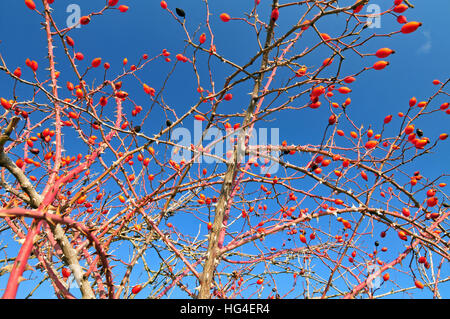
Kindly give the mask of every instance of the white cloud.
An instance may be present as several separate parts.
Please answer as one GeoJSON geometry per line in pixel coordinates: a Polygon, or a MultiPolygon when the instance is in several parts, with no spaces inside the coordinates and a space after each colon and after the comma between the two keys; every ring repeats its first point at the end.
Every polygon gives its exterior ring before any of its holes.
{"type": "Polygon", "coordinates": [[[429,31],[422,31],[422,33],[426,39],[426,40],[422,45],[422,46],[418,48],[417,53],[421,54],[419,53],[425,54],[430,53],[430,52],[432,48],[432,44],[431,35],[429,31]]]}

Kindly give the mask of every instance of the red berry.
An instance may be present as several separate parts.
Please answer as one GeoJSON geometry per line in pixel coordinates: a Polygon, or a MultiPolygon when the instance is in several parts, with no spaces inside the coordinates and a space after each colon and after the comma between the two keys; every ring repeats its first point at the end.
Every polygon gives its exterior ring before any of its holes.
{"type": "Polygon", "coordinates": [[[378,61],[374,63],[373,68],[376,70],[380,70],[384,69],[388,64],[389,66],[389,62],[385,61],[378,61]]]}
{"type": "Polygon", "coordinates": [[[70,270],[66,268],[62,268],[62,274],[63,278],[68,278],[71,274],[70,270]]]}
{"type": "Polygon", "coordinates": [[[414,125],[409,125],[405,128],[404,133],[409,135],[410,134],[414,132],[414,125]]]}
{"type": "Polygon", "coordinates": [[[142,286],[141,285],[137,285],[132,288],[132,292],[133,294],[137,294],[142,290],[142,286]]]}
{"type": "Polygon", "coordinates": [[[384,122],[386,124],[390,123],[392,119],[393,116],[391,115],[389,115],[385,117],[384,122]]]}
{"type": "Polygon", "coordinates": [[[367,174],[363,171],[361,173],[361,177],[365,180],[366,180],[367,182],[368,178],[367,174]]]}
{"type": "Polygon", "coordinates": [[[318,86],[314,88],[313,88],[311,92],[311,96],[318,97],[324,93],[325,93],[325,88],[322,86],[318,86]]]}
{"type": "Polygon", "coordinates": [[[393,11],[397,13],[402,13],[408,9],[408,6],[405,4],[401,4],[397,5],[396,7],[394,7],[393,11]]]}
{"type": "Polygon", "coordinates": [[[26,63],[27,66],[31,68],[34,72],[36,72],[38,68],[38,63],[35,61],[34,60],[32,61],[28,59],[27,59],[25,63],[26,63]]]}
{"type": "Polygon", "coordinates": [[[397,22],[401,24],[404,24],[408,22],[408,21],[405,16],[398,16],[397,18],[397,22]]]}
{"type": "Polygon", "coordinates": [[[333,125],[335,124],[337,119],[336,117],[337,116],[333,114],[329,117],[328,121],[329,125],[333,125]]]}
{"type": "Polygon", "coordinates": [[[332,58],[328,58],[324,60],[322,66],[325,67],[330,65],[331,63],[332,65],[333,60],[332,58]]]}
{"type": "Polygon", "coordinates": [[[144,91],[147,95],[148,94],[152,96],[155,96],[155,89],[151,87],[144,83],[143,86],[144,91]]]}
{"type": "Polygon", "coordinates": [[[25,4],[29,9],[34,10],[36,9],[36,6],[33,0],[25,0],[25,4]]]}
{"type": "Polygon", "coordinates": [[[399,238],[405,241],[407,240],[407,236],[405,232],[403,231],[399,231],[398,234],[399,238]]]}
{"type": "Polygon", "coordinates": [[[20,78],[22,74],[21,69],[19,66],[13,73],[16,77],[20,78]]]}
{"type": "Polygon", "coordinates": [[[199,39],[200,44],[202,44],[206,41],[206,37],[205,33],[202,33],[199,39]]]}
{"type": "Polygon", "coordinates": [[[129,7],[125,5],[121,5],[118,7],[119,11],[124,13],[124,12],[128,11],[129,7]]]}
{"type": "Polygon", "coordinates": [[[303,30],[303,31],[308,29],[309,27],[310,20],[304,20],[303,24],[302,22],[303,27],[302,25],[301,30],[303,30]]]}
{"type": "Polygon", "coordinates": [[[276,8],[272,10],[271,17],[272,20],[275,21],[279,18],[279,12],[278,8],[276,8]]]}
{"type": "Polygon", "coordinates": [[[405,217],[409,217],[410,215],[410,210],[408,208],[404,207],[403,209],[402,207],[402,213],[405,217]]]}
{"type": "Polygon", "coordinates": [[[224,13],[220,14],[220,19],[224,22],[229,22],[231,18],[230,17],[227,13],[224,13]]]}
{"type": "Polygon", "coordinates": [[[366,142],[365,146],[367,149],[371,149],[376,147],[378,144],[378,142],[373,140],[366,142]]]}
{"type": "Polygon", "coordinates": [[[379,49],[376,53],[376,56],[379,58],[385,58],[394,53],[395,53],[395,51],[388,48],[383,48],[379,49]]]}
{"type": "Polygon", "coordinates": [[[415,280],[415,286],[420,289],[423,289],[424,288],[424,284],[418,280],[415,280]]]}
{"type": "Polygon", "coordinates": [[[76,90],[76,95],[78,98],[82,98],[84,95],[83,91],[79,88],[76,90]]]}
{"type": "Polygon", "coordinates": [[[429,189],[427,192],[427,197],[431,197],[435,196],[436,192],[436,189],[429,189]]]}
{"type": "Polygon", "coordinates": [[[201,115],[195,115],[194,118],[199,121],[205,121],[206,119],[201,115]]]}
{"type": "Polygon", "coordinates": [[[229,101],[233,98],[233,95],[230,93],[229,93],[224,96],[224,100],[229,101]]]}
{"type": "Polygon", "coordinates": [[[83,60],[84,59],[84,55],[81,53],[79,52],[75,54],[75,59],[79,60],[83,60]]]}
{"type": "Polygon", "coordinates": [[[344,82],[349,84],[355,81],[357,79],[353,78],[355,77],[349,76],[345,78],[344,77],[344,82]]]}
{"type": "Polygon", "coordinates": [[[6,109],[10,109],[12,107],[10,103],[10,102],[3,98],[0,98],[0,104],[6,109]]]}
{"type": "Polygon", "coordinates": [[[427,204],[429,207],[433,207],[437,205],[438,201],[439,200],[435,197],[429,197],[427,200],[427,204]]]}
{"type": "Polygon", "coordinates": [[[421,26],[422,26],[422,23],[414,21],[404,24],[402,28],[401,27],[401,32],[405,34],[411,33],[415,31],[421,26]]]}
{"type": "Polygon", "coordinates": [[[69,112],[68,116],[73,119],[78,119],[79,117],[79,115],[75,112],[71,111],[73,112],[69,112]]]}
{"type": "Polygon", "coordinates": [[[92,67],[97,68],[99,65],[100,67],[101,62],[101,58],[95,58],[92,62],[92,64],[91,62],[92,67]]]}
{"type": "Polygon", "coordinates": [[[124,99],[128,96],[128,93],[124,91],[117,91],[116,94],[115,94],[117,98],[124,99]]]}
{"type": "Polygon", "coordinates": [[[337,90],[342,94],[347,94],[351,92],[352,90],[350,88],[346,87],[341,87],[337,90]]]}
{"type": "Polygon", "coordinates": [[[306,243],[307,242],[306,238],[302,233],[301,235],[300,233],[299,238],[302,243],[306,243]]]}
{"type": "Polygon", "coordinates": [[[187,62],[188,60],[189,59],[181,54],[177,54],[176,56],[177,60],[183,62],[187,62]]]}
{"type": "Polygon", "coordinates": [[[86,16],[82,16],[80,19],[80,24],[82,25],[86,25],[90,23],[90,17],[86,16]]]}
{"type": "Polygon", "coordinates": [[[19,158],[19,159],[16,160],[16,163],[17,167],[21,168],[19,169],[23,168],[24,164],[24,161],[23,160],[19,158]]]}
{"type": "Polygon", "coordinates": [[[73,47],[75,43],[74,42],[74,41],[71,37],[67,36],[66,37],[66,41],[68,45],[73,47]]]}
{"type": "Polygon", "coordinates": [[[353,10],[353,11],[355,14],[360,12],[364,7],[364,5],[361,5],[359,6],[354,9],[353,10]]]}

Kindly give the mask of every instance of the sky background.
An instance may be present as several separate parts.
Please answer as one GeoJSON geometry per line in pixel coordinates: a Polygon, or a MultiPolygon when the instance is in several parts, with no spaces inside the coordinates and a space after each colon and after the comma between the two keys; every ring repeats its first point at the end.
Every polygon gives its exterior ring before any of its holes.
{"type": "MultiPolygon", "coordinates": [[[[364,73],[352,84],[351,105],[349,115],[357,125],[371,126],[376,132],[381,129],[384,117],[389,114],[394,114],[392,127],[398,127],[401,120],[395,115],[399,112],[407,112],[409,99],[414,95],[421,102],[436,92],[436,88],[431,81],[435,79],[445,81],[449,74],[448,53],[450,49],[448,38],[448,15],[450,11],[450,2],[446,0],[423,1],[413,1],[416,9],[409,9],[405,14],[409,21],[419,21],[424,24],[417,32],[407,35],[400,34],[389,38],[378,38],[368,42],[361,52],[372,53],[382,47],[392,48],[397,52],[388,58],[390,65],[383,71],[370,70],[364,73]]],[[[158,0],[146,1],[142,0],[128,1],[118,1],[131,7],[126,13],[108,11],[100,17],[94,17],[89,25],[72,31],[69,35],[75,39],[77,51],[83,52],[86,59],[77,64],[87,66],[93,58],[98,57],[111,64],[110,75],[122,72],[122,58],[128,58],[130,64],[135,64],[144,53],[154,56],[166,49],[172,53],[172,60],[185,49],[185,34],[170,14],[161,9],[158,0]]],[[[47,66],[46,55],[46,38],[40,27],[40,17],[26,8],[22,1],[0,1],[0,52],[11,70],[21,65],[25,79],[32,74],[24,64],[26,58],[37,60],[41,70],[47,66]]],[[[256,52],[254,32],[243,21],[222,22],[219,18],[219,13],[226,12],[232,17],[241,17],[253,7],[253,0],[230,0],[224,1],[210,0],[209,5],[212,13],[211,22],[218,51],[230,60],[238,64],[244,64],[256,52]]],[[[280,140],[286,140],[288,144],[316,144],[320,142],[329,114],[327,107],[318,110],[306,109],[299,114],[286,111],[270,117],[273,121],[264,123],[268,128],[277,127],[280,131],[280,140]]],[[[190,65],[179,63],[165,91],[164,100],[180,114],[198,100],[197,86],[190,65]]],[[[195,41],[202,32],[207,32],[203,23],[205,11],[202,0],[167,0],[169,7],[173,10],[178,6],[186,11],[186,27],[191,32],[198,30],[195,41]]],[[[436,155],[420,157],[410,169],[417,170],[431,179],[443,173],[443,169],[450,159],[450,145],[444,142],[436,155]]],[[[101,8],[105,1],[68,1],[56,0],[53,5],[55,21],[60,26],[64,25],[69,14],[66,10],[69,4],[79,4],[82,16],[101,8]]],[[[139,75],[141,79],[159,91],[168,72],[172,69],[173,63],[149,63],[139,75]]],[[[448,131],[450,115],[442,114],[422,118],[417,123],[428,137],[436,138],[440,134],[448,131]]],[[[248,93],[251,88],[246,84],[233,89],[233,101],[219,106],[219,112],[229,113],[240,112],[248,105],[248,93]]],[[[376,61],[374,57],[361,58],[349,53],[343,68],[343,74],[351,74],[376,61]]],[[[281,10],[277,36],[296,21],[304,8],[281,10]]],[[[60,86],[64,87],[66,81],[76,81],[66,61],[57,50],[56,57],[61,75],[60,86]]],[[[148,104],[138,82],[132,78],[127,78],[124,88],[144,105],[148,104]]],[[[336,36],[342,21],[336,16],[318,24],[320,31],[336,36]]],[[[228,66],[217,63],[213,65],[216,88],[221,88],[225,78],[233,70],[228,66]]],[[[401,29],[394,17],[388,15],[381,18],[381,27],[374,32],[381,34],[401,29]]],[[[161,111],[148,120],[142,130],[149,134],[164,125],[161,111]]],[[[301,63],[314,66],[329,55],[323,50],[316,55],[306,57],[301,63]]],[[[12,81],[0,72],[0,97],[11,91],[12,81]]],[[[309,29],[300,43],[304,47],[310,41],[318,41],[309,29]]],[[[259,10],[261,16],[267,15],[269,1],[262,0],[259,10]]],[[[16,94],[21,97],[29,96],[33,92],[21,85],[16,94]]],[[[102,81],[103,72],[89,74],[88,81],[102,81]]],[[[209,88],[207,68],[200,69],[205,88],[209,88]]],[[[382,10],[388,9],[393,1],[370,1],[381,6],[382,10]]],[[[278,81],[285,82],[291,75],[280,72],[278,81]]],[[[414,292],[416,297],[431,297],[430,292],[414,292]]],[[[208,56],[199,56],[199,65],[206,65],[208,56]]],[[[450,297],[450,288],[448,284],[442,291],[443,296],[450,297]]],[[[26,281],[19,291],[18,297],[23,297],[27,286],[26,281]]],[[[72,142],[70,151],[77,153],[77,141],[72,142]]],[[[348,123],[340,126],[347,134],[351,129],[348,123]]],[[[1,276],[0,288],[4,288],[6,276],[1,276]]],[[[437,106],[446,100],[439,98],[433,103],[437,106]]],[[[44,298],[47,291],[43,290],[36,295],[44,298]]],[[[348,5],[355,1],[349,0],[342,3],[348,5]]],[[[345,98],[337,97],[337,101],[342,102],[345,98]]],[[[192,123],[185,123],[187,128],[192,127],[192,123]]],[[[301,48],[296,46],[294,50],[300,52],[301,48]]]]}

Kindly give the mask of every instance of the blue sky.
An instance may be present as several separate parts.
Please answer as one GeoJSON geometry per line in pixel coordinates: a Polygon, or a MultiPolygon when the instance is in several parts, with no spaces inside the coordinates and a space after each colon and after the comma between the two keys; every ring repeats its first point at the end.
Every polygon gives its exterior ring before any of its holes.
{"type": "MultiPolygon", "coordinates": [[[[406,35],[399,34],[389,38],[382,37],[371,40],[362,49],[363,53],[373,53],[381,47],[389,47],[397,52],[388,58],[390,65],[383,71],[370,70],[364,73],[352,84],[351,105],[348,110],[349,115],[357,125],[371,126],[376,132],[380,130],[386,115],[393,114],[394,118],[387,130],[387,134],[393,134],[402,121],[395,114],[407,111],[409,99],[415,95],[420,102],[435,93],[437,87],[432,84],[433,79],[447,80],[449,73],[448,53],[450,48],[448,37],[448,15],[450,4],[449,0],[414,1],[415,8],[407,10],[405,14],[409,21],[419,21],[424,24],[416,33],[406,35]]],[[[160,8],[159,1],[123,1],[119,3],[129,5],[130,9],[125,13],[108,11],[102,16],[93,18],[89,25],[72,31],[69,35],[75,40],[77,51],[85,53],[85,60],[78,63],[83,68],[88,66],[93,58],[98,57],[111,64],[110,75],[122,72],[122,58],[128,58],[129,65],[137,63],[144,52],[153,57],[165,49],[171,52],[172,62],[185,48],[185,35],[180,26],[168,13],[160,8]]],[[[27,58],[38,60],[41,70],[47,66],[46,55],[46,39],[40,27],[40,17],[26,8],[22,1],[1,1],[0,6],[0,52],[11,69],[21,65],[25,79],[32,75],[24,63],[27,58]]],[[[232,17],[243,18],[243,11],[250,11],[254,1],[232,0],[223,1],[211,0],[210,4],[211,22],[218,51],[230,60],[238,64],[243,64],[257,52],[254,33],[243,21],[220,22],[219,13],[226,12],[232,17]]],[[[290,144],[319,144],[330,112],[324,107],[318,110],[306,109],[301,112],[285,111],[271,116],[264,126],[280,128],[280,138],[290,144]]],[[[174,108],[179,116],[198,100],[197,85],[190,64],[177,63],[176,71],[170,79],[163,95],[165,102],[174,108]]],[[[450,148],[448,143],[442,143],[437,153],[420,158],[414,165],[408,168],[412,172],[420,168],[421,174],[432,179],[443,173],[444,164],[450,160],[450,148]]],[[[187,13],[186,26],[190,33],[198,30],[195,41],[202,32],[208,33],[203,23],[205,12],[203,1],[168,0],[168,5],[173,10],[177,7],[183,8],[187,13]]],[[[138,76],[159,91],[167,74],[171,71],[173,64],[159,60],[149,64],[138,76]]],[[[427,116],[417,122],[426,135],[434,138],[448,130],[449,116],[442,112],[441,116],[427,116]]],[[[245,84],[232,89],[233,102],[222,103],[217,111],[224,113],[241,112],[248,104],[249,85],[245,84]]],[[[361,58],[355,54],[348,53],[341,73],[350,75],[378,60],[374,57],[361,58]]],[[[124,87],[144,108],[150,104],[137,81],[130,76],[124,82],[124,87]]],[[[277,35],[294,23],[304,8],[281,10],[277,35]]],[[[142,130],[150,135],[164,125],[163,112],[157,108],[142,130]]],[[[66,60],[58,50],[56,56],[61,73],[60,86],[64,87],[66,81],[76,81],[66,60]]],[[[220,89],[232,68],[219,62],[213,61],[215,86],[220,89]]],[[[317,25],[321,31],[337,37],[341,31],[342,22],[336,17],[317,25]]],[[[65,11],[70,2],[57,0],[53,3],[55,22],[63,26],[69,14],[65,11]]],[[[399,30],[400,26],[391,15],[381,19],[381,28],[374,31],[381,34],[399,30]]],[[[101,8],[105,1],[84,1],[77,2],[80,6],[82,15],[101,8]]],[[[203,86],[209,89],[207,67],[208,55],[198,55],[203,86]]],[[[328,56],[327,50],[319,50],[318,55],[308,56],[302,62],[306,65],[315,65],[328,56]]],[[[308,30],[300,43],[293,49],[299,52],[310,43],[317,40],[312,30],[308,30]]],[[[6,92],[11,92],[12,82],[0,72],[1,97],[6,92]]],[[[96,71],[89,74],[87,81],[102,82],[103,72],[96,71]]],[[[18,86],[17,94],[25,99],[33,94],[28,87],[18,86]]],[[[263,0],[259,8],[260,16],[268,15],[268,1],[263,0]]],[[[274,85],[285,82],[292,75],[281,72],[274,85]]],[[[386,10],[393,1],[370,1],[386,10]]],[[[81,145],[75,140],[68,151],[75,155],[81,145]]],[[[198,228],[198,224],[188,224],[185,230],[194,234],[198,228]]],[[[352,129],[347,122],[338,127],[347,133],[352,129]]],[[[24,296],[28,283],[24,282],[18,297],[24,296]]],[[[284,239],[280,236],[273,239],[273,243],[279,245],[284,239]]],[[[441,295],[450,296],[448,283],[441,295]]],[[[401,251],[402,246],[395,246],[392,256],[401,251]]],[[[438,97],[433,104],[439,105],[446,100],[438,97]]],[[[0,280],[0,288],[5,286],[5,275],[0,280]]],[[[417,297],[430,297],[430,293],[425,292],[417,297]]],[[[138,273],[133,277],[137,282],[141,278],[138,273]]],[[[207,111],[209,103],[199,110],[207,111]]],[[[186,127],[192,127],[192,122],[186,121],[186,127]]],[[[43,289],[38,296],[47,296],[43,289]]],[[[189,49],[185,55],[190,56],[193,50],[189,49]]],[[[347,0],[343,4],[351,4],[354,0],[347,0]]],[[[343,97],[337,97],[337,102],[343,102],[343,97]]],[[[63,89],[62,98],[68,92],[63,89]]],[[[177,219],[183,221],[183,215],[177,219]]],[[[72,137],[68,132],[67,139],[72,137]]]]}

